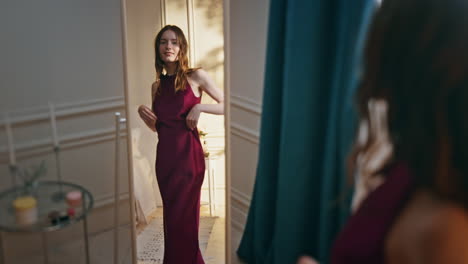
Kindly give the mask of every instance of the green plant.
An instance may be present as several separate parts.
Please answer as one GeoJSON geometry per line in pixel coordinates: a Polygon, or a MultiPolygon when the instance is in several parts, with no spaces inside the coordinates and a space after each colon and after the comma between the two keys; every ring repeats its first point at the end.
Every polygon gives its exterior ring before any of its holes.
{"type": "Polygon", "coordinates": [[[208,133],[203,132],[205,131],[199,130],[198,129],[200,139],[201,139],[203,143],[203,144],[202,148],[203,146],[204,157],[209,157],[210,153],[206,150],[207,146],[206,145],[206,141],[204,140],[206,136],[208,133]]]}
{"type": "Polygon", "coordinates": [[[203,138],[209,133],[206,133],[202,130],[197,131],[199,132],[199,136],[202,138],[203,138]]]}
{"type": "Polygon", "coordinates": [[[26,189],[35,188],[37,185],[38,179],[46,173],[46,170],[45,161],[43,161],[37,166],[33,166],[29,168],[25,168],[23,169],[19,168],[18,170],[18,174],[22,180],[23,184],[26,189]]]}

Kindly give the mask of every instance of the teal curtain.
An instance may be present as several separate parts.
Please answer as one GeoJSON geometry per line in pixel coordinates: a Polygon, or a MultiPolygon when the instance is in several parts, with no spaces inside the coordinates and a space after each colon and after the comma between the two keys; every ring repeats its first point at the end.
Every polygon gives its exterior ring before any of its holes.
{"type": "Polygon", "coordinates": [[[374,7],[374,0],[317,0],[313,1],[299,0],[271,0],[269,22],[259,157],[255,186],[246,227],[237,255],[249,264],[277,263],[282,264],[296,263],[298,255],[307,254],[313,256],[323,263],[327,263],[331,244],[348,215],[350,191],[346,191],[345,158],[353,140],[356,123],[356,116],[353,105],[353,98],[359,75],[359,60],[367,24],[374,7]]]}

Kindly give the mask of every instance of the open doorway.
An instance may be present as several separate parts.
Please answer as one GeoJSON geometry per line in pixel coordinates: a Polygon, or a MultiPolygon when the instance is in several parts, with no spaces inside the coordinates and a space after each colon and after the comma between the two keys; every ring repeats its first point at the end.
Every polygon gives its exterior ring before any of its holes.
{"type": "MultiPolygon", "coordinates": [[[[155,174],[156,147],[158,143],[158,135],[147,128],[138,116],[137,109],[140,104],[151,106],[151,85],[156,79],[154,65],[154,40],[157,33],[163,26],[169,24],[176,25],[183,30],[189,43],[190,67],[202,67],[209,75],[219,89],[224,90],[224,72],[223,9],[222,0],[155,0],[129,1],[123,0],[125,29],[123,33],[125,37],[126,62],[125,69],[127,78],[126,97],[130,147],[129,159],[132,170],[131,180],[133,184],[133,207],[136,248],[136,263],[162,263],[164,248],[163,217],[162,201],[155,174]]],[[[219,115],[201,114],[198,125],[200,138],[204,151],[206,169],[202,186],[199,231],[199,245],[206,263],[225,263],[225,194],[226,188],[225,165],[225,140],[224,117],[219,115]]],[[[201,104],[216,103],[210,96],[203,94],[201,104]]]]}

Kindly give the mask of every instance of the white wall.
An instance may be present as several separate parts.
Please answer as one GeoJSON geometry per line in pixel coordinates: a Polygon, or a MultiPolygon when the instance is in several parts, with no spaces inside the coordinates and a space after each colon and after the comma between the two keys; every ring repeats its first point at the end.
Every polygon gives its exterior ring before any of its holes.
{"type": "MultiPolygon", "coordinates": [[[[64,180],[80,184],[89,189],[95,198],[95,212],[106,205],[112,204],[113,194],[114,160],[114,111],[124,112],[124,97],[120,13],[120,1],[112,0],[90,1],[63,1],[45,0],[43,1],[3,1],[0,11],[0,90],[0,115],[8,111],[12,119],[19,166],[27,166],[37,164],[42,160],[47,161],[48,175],[43,179],[56,179],[55,163],[52,151],[47,105],[49,101],[57,105],[57,122],[59,138],[62,142],[61,166],[64,180]]],[[[7,165],[6,138],[3,121],[0,116],[0,190],[11,186],[7,165]]],[[[125,134],[123,127],[120,169],[121,194],[123,199],[128,198],[128,181],[125,134]]],[[[102,228],[109,228],[105,223],[112,223],[112,213],[102,214],[98,221],[89,222],[90,228],[98,233],[102,228]]],[[[130,220],[127,200],[120,222],[128,224],[130,220]]],[[[17,244],[13,245],[6,241],[10,254],[16,254],[10,250],[18,249],[17,244]]],[[[27,250],[29,238],[23,237],[22,250],[27,250]]],[[[103,245],[102,250],[112,250],[111,245],[103,245]]],[[[130,232],[121,240],[130,241],[130,232]]],[[[66,231],[61,233],[64,237],[70,235],[66,231]]],[[[51,252],[55,245],[51,245],[51,252]]]]}
{"type": "MultiPolygon", "coordinates": [[[[0,11],[0,42],[2,46],[0,50],[1,64],[0,62],[1,114],[8,111],[12,119],[14,136],[19,148],[18,152],[20,165],[27,163],[29,158],[52,159],[50,131],[47,103],[52,102],[57,106],[58,134],[64,145],[64,178],[84,184],[96,194],[97,198],[109,195],[112,190],[110,185],[105,183],[111,180],[113,165],[112,143],[114,126],[114,111],[124,111],[123,94],[122,61],[120,26],[120,2],[111,0],[96,3],[87,1],[78,2],[42,1],[8,1],[0,11]],[[67,156],[72,154],[72,150],[81,152],[73,160],[67,156]],[[93,166],[83,166],[89,161],[93,166]],[[104,149],[97,151],[99,147],[104,149]]],[[[1,159],[2,174],[7,173],[6,136],[2,119],[0,126],[0,136],[2,140],[1,159]]],[[[5,188],[11,184],[3,176],[0,180],[0,187],[5,188]]],[[[51,178],[55,178],[53,164],[49,168],[51,178]]],[[[127,171],[123,170],[122,181],[126,184],[127,171]]]]}
{"type": "Polygon", "coordinates": [[[231,201],[230,212],[230,224],[231,236],[230,245],[230,263],[239,263],[235,253],[238,247],[245,225],[252,194],[258,158],[259,128],[261,113],[261,107],[266,49],[267,28],[269,4],[268,0],[249,1],[245,0],[225,0],[226,15],[225,25],[227,44],[226,42],[227,79],[226,83],[230,94],[229,123],[230,128],[229,139],[229,152],[230,160],[229,169],[231,201]]]}
{"type": "Polygon", "coordinates": [[[47,105],[48,100],[59,103],[117,96],[123,96],[122,71],[122,61],[120,33],[120,10],[119,1],[112,0],[94,1],[62,1],[46,0],[44,1],[3,1],[0,13],[0,43],[2,43],[0,51],[1,62],[0,66],[2,94],[0,98],[0,111],[29,108],[47,105]]]}
{"type": "MultiPolygon", "coordinates": [[[[224,46],[222,0],[193,0],[193,23],[192,39],[189,39],[189,26],[186,0],[166,0],[166,24],[173,24],[179,26],[183,31],[190,45],[194,47],[193,67],[201,67],[206,70],[219,89],[224,90],[224,46]]],[[[199,121],[198,128],[208,134],[205,139],[208,151],[212,159],[211,164],[215,168],[214,179],[215,198],[213,202],[220,208],[225,206],[225,175],[224,116],[206,114],[202,114],[199,121]]],[[[201,199],[202,203],[206,203],[209,199],[208,180],[205,174],[205,179],[202,188],[201,199]]],[[[202,104],[216,103],[205,92],[202,96],[202,104]]],[[[224,208],[216,212],[217,215],[224,216],[224,208]]]]}

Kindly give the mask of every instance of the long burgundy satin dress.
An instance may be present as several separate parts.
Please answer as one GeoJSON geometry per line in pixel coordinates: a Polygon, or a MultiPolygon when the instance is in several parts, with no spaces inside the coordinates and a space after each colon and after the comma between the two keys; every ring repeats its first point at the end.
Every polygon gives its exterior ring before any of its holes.
{"type": "Polygon", "coordinates": [[[414,190],[414,182],[408,167],[405,162],[399,162],[390,167],[386,173],[386,179],[384,183],[371,192],[354,214],[347,222],[345,226],[337,238],[332,249],[331,264],[385,264],[385,244],[387,236],[393,225],[396,219],[406,204],[414,190]]]}
{"type": "Polygon", "coordinates": [[[161,94],[155,96],[153,104],[153,110],[157,117],[156,128],[159,140],[157,145],[156,168],[156,175],[163,202],[164,232],[164,259],[163,264],[204,264],[199,245],[198,237],[201,187],[204,180],[205,164],[203,151],[197,129],[191,130],[186,126],[186,117],[194,105],[199,104],[202,98],[196,97],[188,83],[186,89],[175,93],[175,76],[160,75],[161,94]]]}

